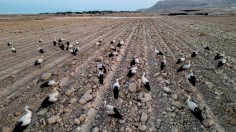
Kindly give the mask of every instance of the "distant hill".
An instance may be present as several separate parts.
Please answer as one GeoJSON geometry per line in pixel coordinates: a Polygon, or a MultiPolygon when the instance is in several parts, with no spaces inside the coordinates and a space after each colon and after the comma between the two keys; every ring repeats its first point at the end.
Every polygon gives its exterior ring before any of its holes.
{"type": "Polygon", "coordinates": [[[213,8],[219,8],[232,7],[236,7],[236,0],[162,0],[158,2],[153,6],[149,8],[145,9],[141,9],[138,11],[151,11],[151,12],[167,10],[177,10],[192,9],[196,9],[213,8]]]}

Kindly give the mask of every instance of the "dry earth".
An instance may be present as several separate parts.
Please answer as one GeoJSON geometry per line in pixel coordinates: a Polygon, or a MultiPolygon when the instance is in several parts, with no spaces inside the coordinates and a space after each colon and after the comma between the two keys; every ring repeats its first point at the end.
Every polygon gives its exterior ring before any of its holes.
{"type": "Polygon", "coordinates": [[[66,19],[50,18],[22,20],[10,19],[1,19],[0,24],[0,127],[3,132],[10,132],[21,115],[25,114],[24,107],[28,104],[35,112],[39,107],[41,102],[53,88],[38,88],[43,81],[38,82],[44,73],[51,73],[50,79],[59,80],[60,95],[59,100],[49,108],[33,113],[32,121],[26,131],[31,132],[60,132],[73,131],[92,132],[120,131],[130,132],[134,131],[161,132],[201,132],[206,131],[217,132],[231,132],[236,131],[236,63],[236,17],[148,17],[114,18],[110,17],[104,18],[90,18],[70,18],[66,19]],[[190,58],[197,80],[195,88],[187,80],[188,71],[176,74],[176,70],[179,66],[175,64],[181,53],[185,55],[188,61],[190,58]],[[67,38],[70,42],[80,41],[79,53],[75,56],[54,46],[52,42],[55,38],[67,38]],[[121,120],[115,120],[110,124],[107,116],[101,107],[103,99],[115,106],[125,118],[121,120]],[[191,113],[185,103],[186,95],[191,95],[196,103],[203,109],[204,121],[202,125],[191,113]],[[125,39],[125,44],[119,51],[119,56],[112,58],[108,58],[110,42],[113,39],[117,40],[125,39]],[[138,72],[131,80],[126,77],[132,56],[136,56],[142,60],[138,65],[138,72]],[[224,50],[230,58],[222,69],[215,69],[217,61],[212,60],[217,52],[224,50]],[[96,65],[96,61],[102,61],[108,69],[103,86],[98,83],[96,65]],[[46,62],[40,67],[34,67],[34,62],[42,55],[36,51],[36,46],[40,37],[45,41],[40,45],[45,51],[46,62]],[[164,71],[160,72],[160,62],[163,58],[153,53],[155,46],[167,55],[167,65],[164,71]],[[118,77],[121,81],[120,97],[114,101],[111,86],[118,77]],[[139,83],[142,72],[146,72],[151,86],[151,91],[147,92],[139,83]],[[13,54],[7,45],[8,41],[13,41],[18,53],[13,54]],[[200,44],[207,43],[213,51],[205,52],[200,44]],[[190,54],[197,49],[201,50],[196,58],[191,60],[190,54]],[[101,46],[94,45],[101,37],[103,41],[101,46]]]}

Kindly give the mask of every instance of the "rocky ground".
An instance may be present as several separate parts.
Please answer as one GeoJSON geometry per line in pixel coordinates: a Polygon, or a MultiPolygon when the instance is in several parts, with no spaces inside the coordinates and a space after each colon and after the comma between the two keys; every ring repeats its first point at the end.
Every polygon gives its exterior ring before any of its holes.
{"type": "Polygon", "coordinates": [[[200,131],[221,132],[225,131],[230,132],[236,131],[236,72],[236,24],[235,17],[166,17],[145,17],[117,18],[113,17],[87,18],[73,18],[63,19],[52,17],[41,19],[18,20],[12,19],[1,19],[0,26],[0,127],[3,132],[10,132],[19,118],[25,113],[24,108],[27,104],[34,110],[32,121],[26,131],[31,132],[64,132],[68,131],[79,132],[108,132],[112,131],[129,132],[136,131],[159,132],[181,132],[200,131]],[[59,81],[60,96],[58,101],[48,108],[37,111],[44,98],[52,91],[53,87],[41,89],[40,85],[49,78],[59,81]],[[187,80],[188,71],[176,74],[176,69],[181,65],[176,65],[177,60],[182,54],[186,55],[186,60],[192,59],[191,66],[197,79],[195,88],[187,80]],[[80,48],[78,54],[74,56],[58,47],[54,47],[52,41],[62,37],[73,42],[78,41],[80,48]],[[185,102],[187,95],[191,95],[203,112],[204,120],[202,124],[191,114],[185,102]],[[102,109],[102,104],[105,100],[117,108],[123,116],[122,120],[114,119],[111,124],[107,115],[102,109]],[[125,39],[125,44],[118,50],[119,55],[109,59],[110,47],[110,40],[117,40],[125,39]],[[103,62],[108,70],[105,79],[104,85],[99,85],[96,66],[97,62],[103,62]],[[139,57],[138,72],[131,80],[127,76],[130,62],[134,56],[139,57]],[[223,68],[216,69],[217,62],[213,59],[217,52],[224,51],[229,58],[223,68]],[[163,58],[154,54],[154,46],[166,54],[167,64],[164,71],[160,71],[160,62],[163,58]],[[42,56],[36,49],[37,44],[46,50],[44,56],[46,60],[41,67],[34,67],[34,62],[42,56]],[[113,96],[112,85],[118,78],[121,86],[119,98],[115,100],[113,96]],[[147,78],[150,82],[151,92],[146,91],[141,84],[141,75],[145,71],[147,78]],[[7,45],[8,41],[13,41],[18,53],[13,54],[7,45]],[[195,59],[190,58],[191,53],[199,48],[199,54],[195,59]],[[209,51],[204,51],[201,44],[205,43],[213,50],[209,51]],[[95,44],[99,39],[104,39],[100,47],[95,44]],[[43,44],[38,43],[39,38],[43,38],[43,44]]]}

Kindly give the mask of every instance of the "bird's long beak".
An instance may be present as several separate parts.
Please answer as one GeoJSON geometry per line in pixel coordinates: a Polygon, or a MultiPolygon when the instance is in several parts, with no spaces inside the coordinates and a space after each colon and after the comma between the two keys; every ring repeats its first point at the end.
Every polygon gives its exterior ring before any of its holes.
{"type": "Polygon", "coordinates": [[[35,111],[30,108],[27,108],[31,111],[33,112],[35,111]]]}

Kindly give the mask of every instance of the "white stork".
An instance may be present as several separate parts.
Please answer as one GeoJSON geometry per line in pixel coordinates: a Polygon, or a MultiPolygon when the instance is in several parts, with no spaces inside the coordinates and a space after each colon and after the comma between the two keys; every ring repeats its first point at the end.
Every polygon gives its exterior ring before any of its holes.
{"type": "Polygon", "coordinates": [[[8,42],[7,45],[9,46],[13,45],[13,42],[8,42]]]}
{"type": "Polygon", "coordinates": [[[188,75],[188,79],[190,83],[194,86],[195,86],[196,80],[196,79],[193,73],[193,70],[191,69],[189,74],[188,75]]]}
{"type": "Polygon", "coordinates": [[[40,53],[44,54],[44,50],[40,47],[37,45],[37,49],[40,53]]]}
{"type": "Polygon", "coordinates": [[[139,59],[134,57],[133,58],[131,62],[130,61],[130,66],[132,66],[138,63],[139,63],[139,59]]]}
{"type": "Polygon", "coordinates": [[[26,114],[20,118],[16,124],[15,123],[15,127],[13,131],[11,132],[23,132],[28,126],[31,122],[31,119],[33,110],[31,110],[29,106],[25,106],[25,111],[28,113],[26,114]]]}
{"type": "Polygon", "coordinates": [[[110,105],[109,106],[105,100],[103,103],[103,107],[106,111],[106,114],[110,117],[121,119],[122,119],[122,115],[120,113],[114,106],[110,105]]]}
{"type": "Polygon", "coordinates": [[[101,39],[97,42],[102,43],[103,41],[103,39],[101,39]]]}
{"type": "Polygon", "coordinates": [[[113,44],[117,41],[114,40],[113,39],[110,43],[111,44],[113,44]]]}
{"type": "Polygon", "coordinates": [[[155,47],[154,52],[155,53],[159,55],[163,55],[164,54],[160,51],[156,49],[158,48],[155,47]]]}
{"type": "Polygon", "coordinates": [[[203,48],[206,50],[210,51],[210,49],[208,45],[204,44],[202,44],[203,48]]]}
{"type": "Polygon", "coordinates": [[[55,45],[59,42],[55,39],[53,42],[54,46],[57,46],[55,45]]]}
{"type": "Polygon", "coordinates": [[[225,56],[225,52],[224,51],[221,53],[217,53],[217,54],[214,58],[214,60],[217,60],[225,56]]]}
{"type": "Polygon", "coordinates": [[[117,47],[121,47],[124,43],[124,42],[123,38],[122,41],[121,39],[117,45],[117,47]]]}
{"type": "Polygon", "coordinates": [[[113,90],[114,98],[117,99],[119,95],[119,87],[120,87],[118,79],[116,79],[116,81],[113,85],[113,90]]]}
{"type": "Polygon", "coordinates": [[[141,75],[141,80],[145,88],[146,88],[149,92],[151,88],[150,87],[149,82],[145,77],[146,74],[144,72],[142,76],[141,75]]]}
{"type": "Polygon", "coordinates": [[[182,63],[185,59],[185,57],[182,57],[178,59],[176,63],[177,64],[178,64],[182,63]]]}
{"type": "Polygon", "coordinates": [[[47,81],[42,84],[41,84],[40,88],[47,87],[54,86],[59,84],[59,82],[57,82],[54,80],[50,80],[48,81],[47,81]]]}
{"type": "Polygon", "coordinates": [[[201,123],[204,119],[202,116],[201,111],[196,103],[195,103],[189,100],[192,98],[189,96],[188,95],[188,100],[187,98],[186,102],[188,106],[188,107],[193,115],[199,120],[200,120],[201,123]]]}
{"type": "Polygon", "coordinates": [[[136,69],[137,71],[137,66],[132,67],[130,68],[128,74],[126,75],[130,78],[134,76],[137,72],[136,69]]]}
{"type": "Polygon", "coordinates": [[[13,44],[10,50],[14,53],[16,53],[16,50],[13,46],[13,44]]]}
{"type": "Polygon", "coordinates": [[[42,43],[43,41],[42,37],[40,40],[39,38],[39,43],[42,43]]]}
{"type": "Polygon", "coordinates": [[[198,52],[198,50],[197,50],[193,52],[192,51],[191,57],[193,58],[197,56],[198,52]]]}
{"type": "Polygon", "coordinates": [[[104,64],[97,62],[97,68],[105,73],[106,73],[106,69],[104,65],[104,64]]]}
{"type": "Polygon", "coordinates": [[[104,80],[104,72],[101,70],[99,70],[98,76],[100,84],[104,85],[103,84],[104,80]]]}
{"type": "Polygon", "coordinates": [[[38,112],[41,108],[45,108],[51,105],[57,101],[58,99],[58,97],[60,93],[59,94],[58,89],[56,86],[53,90],[53,92],[47,96],[41,104],[41,106],[38,110],[38,112]]]}
{"type": "Polygon", "coordinates": [[[166,58],[167,57],[163,56],[163,60],[161,62],[161,71],[165,69],[164,68],[166,64],[166,58]]]}
{"type": "Polygon", "coordinates": [[[188,64],[182,65],[177,71],[177,72],[181,72],[185,70],[190,68],[191,63],[191,59],[190,61],[189,59],[188,64]]]}
{"type": "Polygon", "coordinates": [[[42,58],[37,59],[35,63],[35,67],[42,64],[44,60],[42,55],[42,58]]]}
{"type": "Polygon", "coordinates": [[[219,68],[223,66],[226,62],[226,58],[228,57],[223,57],[219,59],[218,60],[217,68],[219,68]]]}

